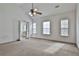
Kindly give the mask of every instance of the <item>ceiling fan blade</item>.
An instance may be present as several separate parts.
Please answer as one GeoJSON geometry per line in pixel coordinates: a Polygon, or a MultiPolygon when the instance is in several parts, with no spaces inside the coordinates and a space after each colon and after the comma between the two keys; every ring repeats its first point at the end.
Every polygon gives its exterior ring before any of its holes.
{"type": "Polygon", "coordinates": [[[36,12],[36,14],[42,15],[42,13],[40,12],[36,12]]]}
{"type": "Polygon", "coordinates": [[[35,11],[32,9],[29,11],[32,13],[35,11]]]}

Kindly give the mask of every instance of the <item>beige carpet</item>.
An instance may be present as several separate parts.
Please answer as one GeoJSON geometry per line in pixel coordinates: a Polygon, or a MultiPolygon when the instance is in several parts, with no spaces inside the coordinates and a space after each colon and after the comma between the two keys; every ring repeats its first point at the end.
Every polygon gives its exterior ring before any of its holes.
{"type": "Polygon", "coordinates": [[[43,51],[50,53],[54,54],[54,53],[58,51],[64,46],[66,45],[62,43],[55,43],[43,51]]]}
{"type": "Polygon", "coordinates": [[[77,48],[73,45],[71,45],[63,43],[54,42],[45,40],[35,39],[29,39],[31,40],[25,39],[27,40],[18,41],[11,43],[0,45],[0,55],[3,56],[54,56],[52,55],[57,56],[65,56],[63,55],[68,56],[66,55],[71,56],[76,56],[74,55],[79,56],[79,49],[77,48]]]}

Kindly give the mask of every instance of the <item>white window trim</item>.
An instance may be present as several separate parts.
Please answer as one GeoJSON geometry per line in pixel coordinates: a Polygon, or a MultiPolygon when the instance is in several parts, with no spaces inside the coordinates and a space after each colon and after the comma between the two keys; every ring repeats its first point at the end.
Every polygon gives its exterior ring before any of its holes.
{"type": "Polygon", "coordinates": [[[42,34],[45,35],[50,35],[51,33],[51,22],[48,20],[46,20],[42,22],[42,34]],[[45,22],[50,22],[50,24],[49,28],[50,26],[49,30],[49,34],[44,34],[43,31],[43,23],[45,22]]]}
{"type": "Polygon", "coordinates": [[[64,28],[62,28],[60,24],[60,35],[64,37],[64,36],[67,37],[69,36],[69,19],[65,18],[63,19],[61,19],[60,23],[61,25],[61,21],[64,20],[68,20],[68,28],[66,28],[68,30],[68,34],[66,35],[62,35],[61,31],[63,30],[61,29],[66,29],[64,28]]]}
{"type": "Polygon", "coordinates": [[[32,27],[33,25],[32,29],[32,33],[35,34],[37,33],[37,30],[35,29],[34,28],[34,23],[36,24],[35,28],[36,26],[37,29],[37,24],[36,23],[36,22],[33,22],[32,27]],[[33,31],[35,30],[35,32],[33,31]]]}

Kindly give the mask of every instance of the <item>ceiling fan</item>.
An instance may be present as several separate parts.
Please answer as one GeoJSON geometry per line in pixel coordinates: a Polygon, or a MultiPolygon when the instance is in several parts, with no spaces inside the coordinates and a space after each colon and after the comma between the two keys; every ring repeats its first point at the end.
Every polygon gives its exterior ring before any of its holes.
{"type": "Polygon", "coordinates": [[[34,4],[32,2],[32,9],[30,9],[29,15],[31,16],[42,15],[42,13],[37,10],[39,9],[35,8],[34,9],[34,4]]]}

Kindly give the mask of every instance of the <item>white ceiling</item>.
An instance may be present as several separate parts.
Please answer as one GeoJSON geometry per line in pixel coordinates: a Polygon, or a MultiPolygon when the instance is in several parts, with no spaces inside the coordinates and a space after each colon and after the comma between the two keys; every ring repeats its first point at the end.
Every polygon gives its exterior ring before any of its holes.
{"type": "MultiPolygon", "coordinates": [[[[53,14],[62,13],[70,11],[75,10],[75,8],[76,4],[74,3],[34,3],[34,8],[36,8],[43,13],[42,14],[41,16],[45,16],[53,14]],[[56,5],[57,7],[57,5],[61,6],[59,8],[55,8],[56,5]]],[[[27,15],[32,7],[32,4],[30,3],[25,3],[23,4],[18,4],[20,8],[24,9],[23,10],[27,12],[27,15]]]]}

